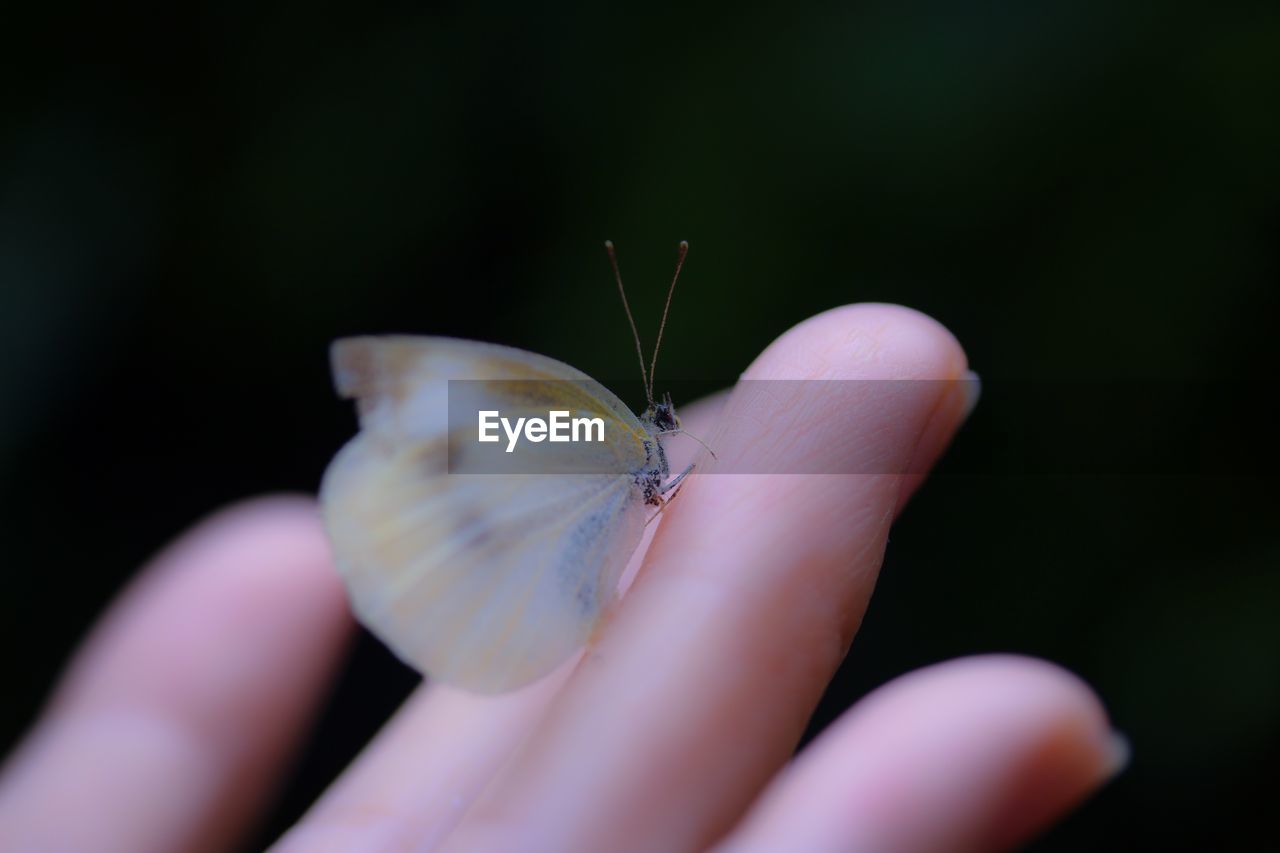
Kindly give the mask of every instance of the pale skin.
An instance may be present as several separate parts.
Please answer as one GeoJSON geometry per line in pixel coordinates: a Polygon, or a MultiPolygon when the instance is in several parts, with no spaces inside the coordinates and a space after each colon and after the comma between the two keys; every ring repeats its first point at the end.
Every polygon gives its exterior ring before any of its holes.
{"type": "MultiPolygon", "coordinates": [[[[1080,679],[1050,663],[1011,655],[958,659],[904,675],[861,700],[796,757],[792,755],[808,717],[855,636],[881,564],[890,523],[961,425],[971,400],[942,389],[934,397],[899,401],[892,417],[903,429],[872,431],[883,415],[840,403],[798,417],[784,405],[768,418],[734,418],[735,398],[722,396],[683,410],[684,425],[714,445],[718,460],[701,459],[658,525],[628,593],[582,658],[531,688],[492,699],[428,683],[420,687],[276,848],[281,851],[496,850],[958,851],[1007,849],[1045,829],[1121,769],[1125,754],[1098,699],[1080,679]],[[849,453],[882,453],[920,473],[843,476],[705,475],[743,454],[772,454],[780,471],[799,458],[839,468],[849,453]]],[[[327,687],[353,628],[314,505],[307,498],[277,497],[244,502],[201,523],[158,555],[106,614],[72,662],[42,716],[0,773],[0,850],[226,850],[261,814],[327,687]]],[[[791,329],[760,355],[744,375],[753,378],[959,378],[968,367],[962,349],[942,325],[896,305],[857,305],[828,311],[791,329]]],[[[672,444],[674,470],[690,459],[672,444]]],[[[952,571],[981,572],[959,560],[952,571]]]]}

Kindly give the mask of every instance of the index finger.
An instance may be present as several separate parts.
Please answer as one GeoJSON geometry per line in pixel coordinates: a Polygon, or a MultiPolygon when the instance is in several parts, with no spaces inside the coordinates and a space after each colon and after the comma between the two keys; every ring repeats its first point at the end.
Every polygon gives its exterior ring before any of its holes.
{"type": "MultiPolygon", "coordinates": [[[[642,572],[621,609],[567,686],[547,724],[464,822],[456,839],[462,846],[537,838],[556,850],[615,849],[620,840],[641,838],[652,849],[701,848],[728,828],[774,771],[788,759],[817,700],[847,649],[874,585],[891,520],[918,460],[933,460],[961,422],[968,405],[959,383],[928,381],[908,392],[869,400],[852,386],[819,407],[793,407],[783,386],[778,406],[766,411],[746,406],[738,392],[730,399],[712,442],[720,458],[701,469],[726,471],[747,463],[752,470],[869,471],[855,476],[737,474],[693,477],[655,539],[642,572]]],[[[859,305],[833,310],[799,325],[768,348],[743,378],[806,380],[959,380],[968,368],[962,349],[944,327],[916,312],[895,306],[859,305]]]]}
{"type": "Polygon", "coordinates": [[[254,500],[215,515],[164,551],[111,608],[81,650],[43,716],[0,774],[0,848],[7,850],[215,850],[228,848],[263,806],[337,664],[350,627],[341,585],[332,567],[314,503],[297,497],[254,500]]]}

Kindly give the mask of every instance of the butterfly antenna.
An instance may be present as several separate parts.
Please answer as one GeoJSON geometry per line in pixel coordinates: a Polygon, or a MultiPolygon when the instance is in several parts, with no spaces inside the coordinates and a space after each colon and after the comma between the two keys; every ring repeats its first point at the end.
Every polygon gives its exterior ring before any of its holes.
{"type": "Polygon", "coordinates": [[[622,282],[614,246],[611,240],[606,240],[605,245],[615,277],[630,327],[632,330],[648,404],[653,405],[650,382],[646,373],[642,347],[636,324],[629,305],[622,282]]]}
{"type": "Polygon", "coordinates": [[[674,275],[667,296],[648,375],[649,387],[647,392],[651,403],[654,377],[656,369],[656,362],[675,286],[677,282],[689,248],[688,242],[682,240],[679,245],[677,260],[674,275]]]}

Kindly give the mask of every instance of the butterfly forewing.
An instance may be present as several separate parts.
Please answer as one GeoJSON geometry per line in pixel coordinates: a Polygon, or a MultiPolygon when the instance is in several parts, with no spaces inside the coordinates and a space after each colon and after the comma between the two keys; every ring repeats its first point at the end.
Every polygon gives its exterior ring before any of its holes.
{"type": "Polygon", "coordinates": [[[617,398],[577,370],[549,358],[494,345],[440,338],[387,337],[347,339],[334,345],[334,369],[339,391],[359,401],[362,430],[331,463],[321,490],[325,521],[358,618],[407,662],[438,679],[479,692],[499,692],[527,684],[550,671],[586,641],[616,591],[618,579],[642,533],[645,512],[636,490],[634,472],[647,464],[646,429],[617,398]],[[583,474],[470,474],[449,472],[448,384],[450,380],[494,380],[477,386],[495,410],[514,411],[560,400],[575,410],[589,410],[606,419],[606,444],[591,449],[602,467],[583,474]]]}

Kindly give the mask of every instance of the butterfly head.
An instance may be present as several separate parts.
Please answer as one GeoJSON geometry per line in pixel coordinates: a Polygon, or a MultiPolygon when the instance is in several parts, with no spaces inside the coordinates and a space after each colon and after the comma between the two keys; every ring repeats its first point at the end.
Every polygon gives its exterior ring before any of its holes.
{"type": "Polygon", "coordinates": [[[657,435],[681,431],[680,421],[675,412],[671,397],[668,393],[662,400],[650,403],[642,418],[644,422],[651,426],[657,435]]]}

